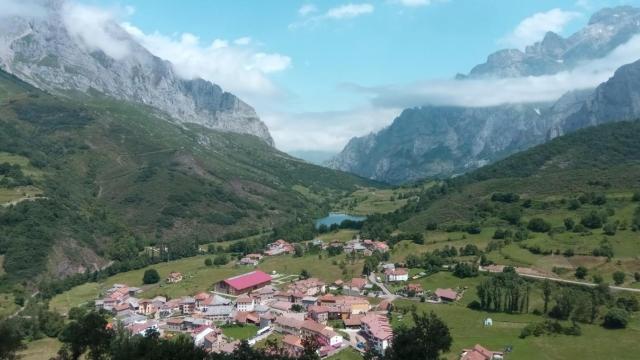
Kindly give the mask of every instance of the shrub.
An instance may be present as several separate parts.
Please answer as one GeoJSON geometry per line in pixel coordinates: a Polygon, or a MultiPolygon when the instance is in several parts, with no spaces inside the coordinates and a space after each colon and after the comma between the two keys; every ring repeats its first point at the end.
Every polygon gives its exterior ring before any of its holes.
{"type": "Polygon", "coordinates": [[[149,269],[144,272],[143,279],[143,284],[154,284],[159,282],[160,278],[159,273],[154,269],[149,269]]]}
{"type": "Polygon", "coordinates": [[[603,230],[604,234],[611,236],[615,235],[616,234],[617,226],[615,223],[608,223],[604,225],[603,230]]]}
{"type": "Polygon", "coordinates": [[[638,191],[634,193],[632,197],[632,201],[636,202],[640,202],[640,191],[638,191]]]}
{"type": "Polygon", "coordinates": [[[575,272],[575,277],[579,279],[583,279],[587,276],[588,272],[588,270],[583,266],[578,266],[575,272]]]}
{"type": "Polygon", "coordinates": [[[602,227],[605,220],[606,220],[602,215],[595,211],[591,211],[591,212],[581,219],[581,224],[586,227],[591,229],[595,229],[600,228],[602,227]]]}
{"type": "Polygon", "coordinates": [[[528,229],[532,231],[542,233],[547,232],[551,229],[551,225],[543,219],[541,218],[532,218],[529,222],[527,226],[528,229]]]}
{"type": "Polygon", "coordinates": [[[618,308],[613,308],[608,311],[604,317],[603,324],[604,328],[615,329],[619,329],[626,328],[629,320],[629,314],[626,310],[618,308]]]}
{"type": "Polygon", "coordinates": [[[614,282],[616,285],[620,285],[623,284],[626,276],[624,272],[620,271],[617,271],[613,273],[613,278],[614,282]]]}
{"type": "Polygon", "coordinates": [[[564,223],[566,230],[573,230],[575,226],[575,221],[571,218],[565,218],[564,221],[564,223]]]}
{"type": "Polygon", "coordinates": [[[513,203],[519,201],[520,198],[518,194],[512,193],[503,193],[497,192],[492,195],[491,200],[495,202],[513,203]]]}
{"type": "Polygon", "coordinates": [[[214,258],[213,263],[214,265],[219,266],[226,265],[229,261],[228,257],[224,254],[219,254],[214,258]]]}
{"type": "Polygon", "coordinates": [[[213,265],[213,260],[210,258],[206,258],[204,261],[205,266],[209,266],[208,267],[213,265]]]}

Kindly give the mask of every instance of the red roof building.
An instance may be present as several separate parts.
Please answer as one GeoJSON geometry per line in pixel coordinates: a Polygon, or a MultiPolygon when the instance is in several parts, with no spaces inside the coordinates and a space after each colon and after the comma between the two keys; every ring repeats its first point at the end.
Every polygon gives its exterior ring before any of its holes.
{"type": "Polygon", "coordinates": [[[503,359],[504,354],[501,352],[491,351],[478,344],[477,344],[471,349],[464,349],[461,355],[461,360],[498,360],[503,359]]]}
{"type": "Polygon", "coordinates": [[[443,301],[456,301],[458,296],[457,292],[449,288],[447,289],[442,289],[438,288],[435,292],[436,296],[443,301]]]}
{"type": "Polygon", "coordinates": [[[229,294],[236,295],[245,294],[270,284],[272,279],[271,276],[261,271],[257,270],[241,275],[236,276],[219,282],[216,286],[217,291],[229,294]]]}

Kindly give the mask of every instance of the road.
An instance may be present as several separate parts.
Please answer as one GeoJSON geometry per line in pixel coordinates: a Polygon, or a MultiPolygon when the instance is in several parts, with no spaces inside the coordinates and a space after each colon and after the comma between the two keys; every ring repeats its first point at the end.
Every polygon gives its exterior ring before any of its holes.
{"type": "Polygon", "coordinates": [[[388,289],[385,285],[386,284],[377,282],[376,276],[374,272],[371,272],[369,276],[369,281],[375,285],[376,285],[382,290],[385,295],[385,297],[392,301],[399,297],[398,296],[392,293],[388,289]]]}
{"type": "MultiPolygon", "coordinates": [[[[585,286],[594,287],[598,284],[564,279],[552,277],[548,277],[535,275],[525,274],[520,274],[520,276],[530,278],[544,280],[546,279],[552,281],[571,284],[585,286]]],[[[609,286],[610,290],[635,292],[640,293],[640,289],[615,286],[609,286]]]]}

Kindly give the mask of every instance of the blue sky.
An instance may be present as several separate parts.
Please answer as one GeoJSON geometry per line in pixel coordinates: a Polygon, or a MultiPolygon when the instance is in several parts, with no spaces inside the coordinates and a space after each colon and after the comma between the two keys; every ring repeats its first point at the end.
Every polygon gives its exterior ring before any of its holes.
{"type": "Polygon", "coordinates": [[[432,79],[450,79],[458,72],[466,73],[475,65],[484,61],[489,53],[505,47],[520,47],[540,39],[546,29],[568,35],[586,24],[591,13],[605,6],[624,4],[638,5],[638,1],[598,0],[474,0],[290,1],[231,0],[225,1],[89,0],[88,2],[120,12],[120,20],[152,51],[184,68],[187,76],[200,76],[220,84],[255,106],[274,134],[278,146],[286,151],[299,149],[338,151],[350,136],[365,134],[390,123],[401,109],[376,109],[371,106],[370,96],[353,88],[399,85],[432,79]],[[323,127],[337,130],[318,133],[323,127]]]}

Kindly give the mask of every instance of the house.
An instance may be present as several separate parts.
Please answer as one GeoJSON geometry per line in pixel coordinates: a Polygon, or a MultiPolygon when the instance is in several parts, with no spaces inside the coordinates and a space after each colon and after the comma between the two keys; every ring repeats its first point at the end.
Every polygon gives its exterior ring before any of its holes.
{"type": "Polygon", "coordinates": [[[302,306],[306,309],[310,306],[315,305],[317,302],[317,298],[312,296],[306,296],[302,298],[302,306]]]}
{"type": "Polygon", "coordinates": [[[255,300],[251,297],[247,295],[240,295],[236,300],[236,306],[238,311],[241,312],[250,312],[254,311],[255,304],[255,300]]]}
{"type": "Polygon", "coordinates": [[[435,292],[436,297],[441,301],[448,302],[452,302],[457,300],[458,296],[457,292],[451,289],[452,288],[442,289],[438,288],[435,292]]]}
{"type": "Polygon", "coordinates": [[[175,283],[179,282],[183,280],[183,275],[179,272],[171,272],[168,276],[166,280],[167,283],[175,283]]]}
{"type": "Polygon", "coordinates": [[[253,266],[255,267],[256,266],[260,263],[259,262],[258,260],[254,260],[247,257],[242,257],[238,262],[238,264],[242,265],[253,266]]]}
{"type": "Polygon", "coordinates": [[[209,307],[203,312],[203,316],[207,319],[216,322],[225,322],[225,323],[229,321],[234,309],[233,305],[229,304],[230,305],[218,305],[209,307]]]}
{"type": "Polygon", "coordinates": [[[200,310],[204,305],[204,304],[208,302],[209,298],[212,298],[211,294],[205,292],[201,292],[194,296],[195,302],[195,306],[200,310]]]}
{"type": "Polygon", "coordinates": [[[477,344],[471,349],[464,349],[461,354],[460,359],[463,360],[502,360],[504,356],[504,353],[495,351],[491,351],[478,344],[477,344]]]}
{"type": "Polygon", "coordinates": [[[194,312],[196,308],[196,300],[192,297],[186,296],[181,299],[181,300],[179,305],[180,311],[183,315],[190,314],[194,312]]]}
{"type": "Polygon", "coordinates": [[[347,283],[343,286],[343,292],[344,292],[350,295],[359,295],[364,289],[368,282],[366,279],[362,278],[353,278],[352,280],[347,283]]]}
{"type": "Polygon", "coordinates": [[[151,315],[155,314],[158,310],[158,306],[156,304],[153,300],[145,299],[138,301],[138,307],[137,311],[139,314],[146,315],[151,315]]]}
{"type": "Polygon", "coordinates": [[[322,293],[326,292],[326,284],[322,281],[316,278],[309,278],[307,279],[299,280],[292,283],[287,286],[287,290],[294,292],[299,292],[305,295],[312,296],[322,293]]]}
{"type": "Polygon", "coordinates": [[[166,321],[166,330],[174,332],[178,332],[186,330],[186,328],[184,325],[184,320],[181,318],[171,318],[166,321]]]}
{"type": "Polygon", "coordinates": [[[294,246],[282,239],[276,241],[267,245],[267,249],[264,251],[265,255],[272,256],[289,253],[290,254],[295,252],[294,246]]]}
{"type": "Polygon", "coordinates": [[[270,285],[268,285],[261,288],[251,292],[251,295],[258,300],[258,301],[263,302],[274,299],[275,293],[276,295],[277,290],[276,288],[270,285]]]}
{"type": "Polygon", "coordinates": [[[328,320],[329,313],[329,309],[327,306],[317,305],[313,305],[308,307],[308,313],[311,319],[312,319],[322,324],[326,324],[328,320]]]}
{"type": "Polygon", "coordinates": [[[149,320],[144,322],[138,323],[134,323],[127,326],[128,331],[129,330],[132,335],[139,335],[146,336],[147,332],[151,330],[159,331],[158,323],[153,320],[149,320]]]}
{"type": "Polygon", "coordinates": [[[261,271],[257,270],[245,274],[236,276],[219,282],[216,286],[216,290],[219,292],[236,295],[246,294],[263,287],[271,284],[271,276],[261,271]]]}
{"type": "Polygon", "coordinates": [[[361,318],[362,325],[361,330],[362,333],[369,343],[369,345],[379,353],[383,353],[390,346],[393,336],[393,331],[388,321],[387,317],[379,314],[372,313],[366,315],[361,318]]]}
{"type": "Polygon", "coordinates": [[[263,256],[263,255],[255,253],[250,253],[252,254],[248,254],[244,257],[251,259],[252,260],[258,261],[262,260],[263,256]]]}
{"type": "Polygon", "coordinates": [[[404,291],[408,296],[420,296],[424,295],[424,291],[421,285],[420,284],[410,283],[405,286],[404,291]]]}
{"type": "Polygon", "coordinates": [[[337,333],[331,328],[321,324],[313,320],[309,319],[302,322],[300,330],[303,336],[310,336],[314,337],[318,340],[321,345],[325,345],[335,347],[341,345],[343,340],[342,336],[337,333]]]}
{"type": "Polygon", "coordinates": [[[273,323],[273,327],[274,331],[284,334],[287,334],[299,336],[301,335],[301,331],[302,325],[304,321],[292,317],[284,316],[277,316],[273,323]]]}
{"type": "Polygon", "coordinates": [[[389,299],[383,299],[377,306],[377,310],[380,311],[388,311],[391,309],[392,305],[391,301],[387,300],[389,299]]]}
{"type": "Polygon", "coordinates": [[[291,357],[297,358],[297,357],[301,356],[304,351],[304,348],[302,344],[302,340],[299,336],[286,334],[282,340],[284,351],[291,357]]]}
{"type": "Polygon", "coordinates": [[[408,269],[404,268],[395,268],[393,269],[386,269],[385,272],[385,278],[386,282],[391,282],[408,281],[408,276],[409,272],[408,269]]]}
{"type": "Polygon", "coordinates": [[[382,253],[385,253],[389,251],[389,247],[386,242],[375,241],[373,244],[373,249],[374,251],[378,251],[382,253]]]}
{"type": "Polygon", "coordinates": [[[361,328],[362,324],[362,319],[363,315],[359,314],[357,315],[352,315],[348,318],[343,320],[345,327],[350,329],[357,328],[361,328]]]}

